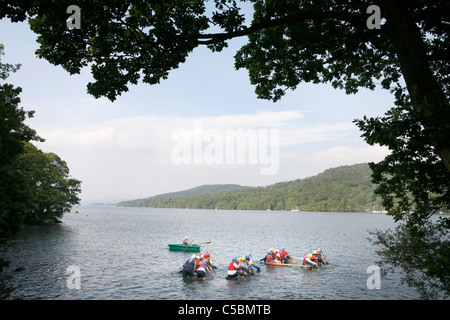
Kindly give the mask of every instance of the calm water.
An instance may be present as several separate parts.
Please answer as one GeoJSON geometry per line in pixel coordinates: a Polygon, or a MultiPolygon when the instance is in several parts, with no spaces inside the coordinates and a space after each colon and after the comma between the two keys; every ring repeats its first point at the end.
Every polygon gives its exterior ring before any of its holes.
{"type": "Polygon", "coordinates": [[[390,228],[394,226],[392,218],[379,214],[353,213],[319,213],[297,212],[195,210],[105,207],[78,207],[64,216],[63,223],[55,226],[26,226],[0,253],[11,261],[10,267],[1,275],[14,290],[9,299],[220,299],[316,299],[419,299],[417,292],[401,283],[399,275],[391,274],[381,279],[381,288],[369,290],[366,283],[371,273],[367,273],[367,268],[377,260],[376,249],[368,241],[368,230],[390,228]],[[228,265],[232,257],[251,253],[255,261],[261,259],[269,247],[282,247],[295,256],[301,257],[307,249],[313,250],[321,247],[330,263],[317,270],[305,270],[298,268],[284,268],[259,265],[263,270],[251,278],[240,281],[225,280],[228,265]],[[218,267],[213,280],[209,275],[206,281],[184,280],[179,272],[183,263],[193,253],[168,251],[167,243],[180,243],[186,235],[196,242],[212,242],[202,245],[202,252],[209,250],[218,267]],[[66,272],[71,265],[80,269],[80,289],[67,287],[67,281],[72,274],[66,272]],[[21,272],[13,271],[20,267],[25,267],[21,272]]]}

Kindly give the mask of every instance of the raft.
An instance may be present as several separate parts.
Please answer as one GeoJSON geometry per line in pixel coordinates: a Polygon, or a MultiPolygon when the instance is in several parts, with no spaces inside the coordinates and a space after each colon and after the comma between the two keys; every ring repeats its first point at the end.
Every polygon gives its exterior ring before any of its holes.
{"type": "Polygon", "coordinates": [[[264,262],[265,265],[277,266],[288,267],[299,267],[306,268],[310,268],[312,267],[308,265],[298,264],[280,263],[278,263],[264,262]]]}
{"type": "Polygon", "coordinates": [[[196,244],[189,245],[177,244],[168,244],[170,252],[171,251],[175,251],[194,252],[199,252],[201,246],[196,244]]]}

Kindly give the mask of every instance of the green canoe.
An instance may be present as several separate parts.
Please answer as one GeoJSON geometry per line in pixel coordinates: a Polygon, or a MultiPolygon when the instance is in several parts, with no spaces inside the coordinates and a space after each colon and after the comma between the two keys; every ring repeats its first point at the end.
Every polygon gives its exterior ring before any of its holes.
{"type": "Polygon", "coordinates": [[[193,244],[189,246],[188,245],[178,244],[168,244],[170,252],[171,251],[177,251],[192,252],[196,252],[200,251],[200,245],[193,244]]]}

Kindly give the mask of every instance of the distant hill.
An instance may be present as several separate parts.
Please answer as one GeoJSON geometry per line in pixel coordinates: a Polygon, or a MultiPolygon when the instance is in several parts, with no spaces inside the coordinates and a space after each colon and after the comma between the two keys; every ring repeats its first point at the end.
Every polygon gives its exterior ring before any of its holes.
{"type": "Polygon", "coordinates": [[[317,175],[308,178],[278,183],[263,187],[245,187],[237,185],[206,185],[183,191],[164,194],[148,198],[121,202],[117,206],[171,207],[182,208],[257,210],[289,210],[312,211],[371,211],[377,208],[381,210],[381,199],[373,193],[375,187],[371,181],[371,171],[367,163],[359,164],[328,169],[317,175]]]}
{"type": "Polygon", "coordinates": [[[155,202],[165,200],[171,200],[176,199],[210,195],[228,192],[230,191],[247,189],[252,187],[247,186],[243,186],[235,184],[217,184],[213,185],[204,185],[185,190],[174,192],[162,194],[146,198],[127,201],[123,201],[117,204],[117,206],[147,207],[152,206],[155,202]]]}

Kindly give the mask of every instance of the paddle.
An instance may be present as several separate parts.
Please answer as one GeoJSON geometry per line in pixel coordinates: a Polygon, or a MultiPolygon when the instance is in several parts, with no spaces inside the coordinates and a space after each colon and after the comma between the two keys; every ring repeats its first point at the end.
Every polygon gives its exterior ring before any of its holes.
{"type": "MultiPolygon", "coordinates": [[[[253,264],[252,263],[251,267],[255,267],[259,272],[261,269],[261,268],[253,264]]],[[[253,258],[251,254],[250,255],[250,256],[253,261],[253,258]]]]}
{"type": "MultiPolygon", "coordinates": [[[[193,243],[197,245],[198,244],[210,244],[211,242],[210,240],[209,242],[195,243],[193,243]]],[[[191,242],[191,244],[192,244],[192,243],[191,242]]]]}
{"type": "Polygon", "coordinates": [[[183,251],[184,253],[188,247],[193,243],[193,239],[186,247],[183,251]]]}

